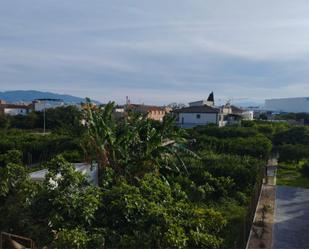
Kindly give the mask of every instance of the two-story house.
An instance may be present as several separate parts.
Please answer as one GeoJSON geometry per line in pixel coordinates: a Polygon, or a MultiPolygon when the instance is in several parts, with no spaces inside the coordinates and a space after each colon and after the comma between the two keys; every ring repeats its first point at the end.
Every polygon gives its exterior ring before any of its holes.
{"type": "Polygon", "coordinates": [[[191,128],[200,125],[214,124],[218,125],[219,117],[219,110],[213,107],[206,105],[201,105],[199,106],[191,106],[182,108],[174,111],[178,123],[180,127],[185,128],[191,128]]]}

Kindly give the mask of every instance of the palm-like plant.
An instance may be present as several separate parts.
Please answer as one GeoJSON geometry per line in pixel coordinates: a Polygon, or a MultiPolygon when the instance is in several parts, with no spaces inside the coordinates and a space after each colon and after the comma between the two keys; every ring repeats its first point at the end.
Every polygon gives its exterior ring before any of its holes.
{"type": "Polygon", "coordinates": [[[186,140],[184,137],[184,131],[179,129],[174,126],[174,121],[172,117],[165,117],[162,123],[152,121],[141,115],[130,113],[122,120],[115,120],[113,115],[114,103],[110,102],[103,109],[93,108],[88,101],[86,111],[86,123],[88,127],[87,135],[83,146],[89,161],[95,160],[98,164],[100,169],[107,167],[112,167],[117,174],[136,177],[142,175],[147,172],[159,172],[160,168],[165,167],[171,169],[181,170],[176,164],[172,164],[176,158],[185,171],[185,166],[179,155],[181,151],[195,155],[184,147],[186,140]]]}

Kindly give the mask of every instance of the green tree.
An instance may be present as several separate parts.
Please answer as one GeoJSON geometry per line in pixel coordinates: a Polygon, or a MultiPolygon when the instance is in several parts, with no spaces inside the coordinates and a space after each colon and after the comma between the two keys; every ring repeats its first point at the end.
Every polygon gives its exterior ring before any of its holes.
{"type": "Polygon", "coordinates": [[[79,231],[90,229],[95,218],[95,214],[100,205],[100,190],[93,186],[89,185],[83,175],[75,170],[74,166],[66,161],[61,157],[57,157],[48,163],[48,173],[38,193],[33,200],[31,208],[33,220],[39,222],[32,227],[42,227],[33,232],[32,238],[36,238],[40,242],[44,244],[50,244],[54,239],[51,232],[53,231],[57,234],[60,233],[64,236],[65,231],[70,231],[77,228],[82,229],[79,231]]]}
{"type": "Polygon", "coordinates": [[[177,153],[181,151],[188,152],[183,145],[186,141],[181,133],[181,131],[174,126],[174,120],[170,117],[164,119],[162,123],[155,123],[145,117],[131,113],[121,122],[114,120],[113,113],[114,103],[110,103],[101,109],[94,109],[88,102],[87,115],[87,137],[84,145],[85,151],[88,156],[88,161],[96,160],[99,163],[100,169],[107,167],[113,168],[118,175],[125,175],[130,177],[141,176],[148,172],[158,172],[161,167],[170,167],[174,166],[179,171],[178,165],[185,167],[177,153]],[[178,158],[180,163],[177,165],[169,165],[175,157],[178,158]]]}
{"type": "Polygon", "coordinates": [[[0,129],[7,130],[9,128],[10,124],[10,122],[7,116],[2,114],[0,114],[0,129]]]}
{"type": "Polygon", "coordinates": [[[309,157],[309,147],[308,145],[296,144],[285,144],[278,146],[277,149],[279,153],[279,160],[282,162],[298,162],[301,160],[309,157]]]}
{"type": "Polygon", "coordinates": [[[0,167],[0,230],[20,234],[26,234],[27,228],[30,222],[29,215],[29,206],[32,198],[36,192],[36,187],[30,180],[27,173],[26,169],[20,164],[20,153],[17,151],[11,151],[7,154],[2,156],[3,162],[5,162],[4,166],[0,167]]]}
{"type": "Polygon", "coordinates": [[[103,223],[96,224],[107,229],[106,244],[107,248],[213,248],[211,249],[220,248],[222,241],[220,234],[226,222],[220,213],[204,207],[199,207],[191,204],[188,200],[185,193],[181,191],[179,185],[171,186],[155,175],[147,173],[135,187],[122,180],[103,193],[103,204],[100,217],[96,220],[103,223]]]}
{"type": "Polygon", "coordinates": [[[293,127],[285,131],[279,132],[274,136],[274,143],[275,145],[292,144],[298,144],[309,145],[309,131],[308,127],[293,127]]]}
{"type": "Polygon", "coordinates": [[[0,155],[0,165],[4,165],[4,166],[10,163],[18,164],[21,165],[22,163],[22,156],[23,156],[21,151],[17,150],[8,150],[7,153],[0,155]]]}
{"type": "Polygon", "coordinates": [[[259,119],[262,120],[267,120],[268,118],[266,113],[263,113],[259,115],[259,119]]]}
{"type": "Polygon", "coordinates": [[[34,112],[31,112],[26,115],[22,115],[10,116],[9,118],[10,122],[10,126],[11,128],[24,129],[36,129],[41,128],[39,125],[39,118],[38,113],[34,112]]]}
{"type": "MultiPolygon", "coordinates": [[[[83,115],[82,111],[77,108],[79,107],[73,106],[64,106],[66,107],[51,108],[46,110],[45,113],[46,125],[47,129],[55,131],[73,135],[76,136],[81,136],[84,132],[84,125],[83,127],[81,120],[82,122],[83,115]]],[[[43,127],[43,112],[39,113],[41,127],[43,127]]]]}
{"type": "Polygon", "coordinates": [[[309,160],[305,160],[301,168],[301,170],[300,170],[303,176],[309,178],[309,160]]]}

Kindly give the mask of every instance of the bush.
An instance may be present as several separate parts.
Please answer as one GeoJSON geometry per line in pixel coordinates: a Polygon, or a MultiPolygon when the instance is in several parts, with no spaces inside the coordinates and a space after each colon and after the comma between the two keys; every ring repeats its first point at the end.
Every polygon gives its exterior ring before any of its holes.
{"type": "Polygon", "coordinates": [[[274,136],[274,144],[276,145],[291,144],[295,145],[300,144],[305,145],[309,145],[309,129],[306,127],[294,127],[285,131],[279,132],[274,136]]]}
{"type": "MultiPolygon", "coordinates": [[[[23,155],[23,162],[26,164],[30,164],[45,161],[60,153],[67,151],[82,151],[79,140],[68,135],[50,134],[48,135],[36,134],[28,132],[15,130],[11,130],[10,132],[0,134],[1,138],[0,141],[0,154],[4,154],[11,150],[18,150],[22,151],[23,155]]],[[[70,161],[73,156],[71,152],[71,155],[67,155],[70,161]]],[[[76,160],[80,159],[80,155],[77,159],[76,160]]]]}
{"type": "Polygon", "coordinates": [[[229,128],[231,127],[223,128],[203,126],[198,127],[190,131],[191,138],[196,139],[197,143],[195,144],[196,150],[202,150],[206,149],[211,150],[218,153],[235,154],[243,156],[249,156],[266,159],[270,154],[272,149],[272,145],[271,140],[264,135],[251,128],[229,128]]]}
{"type": "Polygon", "coordinates": [[[301,171],[301,174],[305,177],[309,178],[309,160],[306,160],[303,165],[300,171],[301,171]]]}
{"type": "Polygon", "coordinates": [[[203,155],[203,164],[204,169],[211,173],[214,177],[228,177],[234,181],[235,185],[234,191],[247,191],[251,189],[254,185],[256,181],[259,172],[264,165],[264,161],[258,160],[251,157],[243,157],[235,155],[224,155],[203,155]]]}
{"type": "Polygon", "coordinates": [[[64,157],[63,158],[69,162],[75,163],[76,162],[81,162],[83,160],[83,156],[82,156],[80,151],[76,150],[71,150],[73,151],[66,151],[60,154],[60,155],[64,157]]]}
{"type": "MultiPolygon", "coordinates": [[[[219,235],[226,223],[221,214],[211,209],[196,206],[189,202],[184,193],[175,193],[175,187],[172,187],[158,177],[152,174],[146,174],[136,187],[123,181],[119,182],[110,189],[104,192],[102,203],[105,203],[99,213],[103,214],[102,218],[98,217],[98,221],[103,223],[107,230],[106,245],[109,248],[210,248],[214,249],[221,248],[222,240],[219,235]]],[[[178,192],[182,192],[178,185],[178,192]]]]}
{"type": "Polygon", "coordinates": [[[62,229],[58,232],[57,237],[57,238],[53,243],[52,248],[57,249],[87,249],[87,245],[89,238],[87,234],[84,230],[75,228],[77,229],[75,229],[70,230],[66,229],[62,229]]]}
{"type": "Polygon", "coordinates": [[[296,144],[285,144],[278,147],[279,157],[280,162],[298,162],[303,159],[309,157],[309,147],[308,145],[296,144]]]}

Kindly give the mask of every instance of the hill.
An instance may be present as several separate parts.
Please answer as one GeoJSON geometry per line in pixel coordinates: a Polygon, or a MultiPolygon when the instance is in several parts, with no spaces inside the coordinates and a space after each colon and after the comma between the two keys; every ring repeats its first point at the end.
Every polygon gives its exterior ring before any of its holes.
{"type": "MultiPolygon", "coordinates": [[[[0,92],[0,99],[4,100],[8,102],[13,103],[23,101],[30,102],[35,99],[50,98],[57,99],[61,99],[66,103],[78,103],[85,102],[85,98],[82,98],[70,95],[60,94],[49,92],[44,92],[32,90],[17,90],[15,91],[10,91],[0,92]]],[[[97,100],[92,102],[97,102],[98,104],[97,100]]]]}

